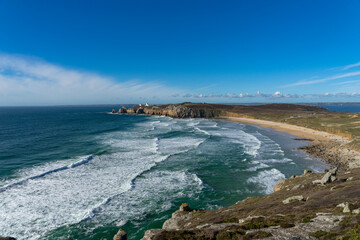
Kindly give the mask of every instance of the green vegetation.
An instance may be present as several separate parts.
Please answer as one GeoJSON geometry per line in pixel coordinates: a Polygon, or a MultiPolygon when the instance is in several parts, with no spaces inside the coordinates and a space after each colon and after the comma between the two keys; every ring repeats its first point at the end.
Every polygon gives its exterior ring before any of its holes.
{"type": "Polygon", "coordinates": [[[233,218],[224,219],[223,222],[224,223],[236,223],[240,220],[238,219],[233,217],[233,218]]]}
{"type": "Polygon", "coordinates": [[[218,234],[217,233],[216,240],[226,240],[237,239],[241,239],[243,235],[247,234],[241,229],[238,230],[234,231],[230,231],[222,232],[218,234]]]}
{"type": "Polygon", "coordinates": [[[242,227],[241,228],[245,230],[261,229],[273,226],[279,226],[283,228],[289,228],[294,226],[293,222],[293,218],[290,216],[282,217],[278,216],[280,217],[276,217],[268,218],[262,217],[254,218],[244,223],[242,227]]]}
{"type": "Polygon", "coordinates": [[[254,239],[260,239],[270,237],[273,235],[269,232],[261,231],[256,231],[258,232],[249,233],[245,235],[243,239],[245,240],[254,239]]]}
{"type": "Polygon", "coordinates": [[[308,223],[311,222],[311,217],[308,216],[302,219],[303,224],[304,223],[308,223]]]}

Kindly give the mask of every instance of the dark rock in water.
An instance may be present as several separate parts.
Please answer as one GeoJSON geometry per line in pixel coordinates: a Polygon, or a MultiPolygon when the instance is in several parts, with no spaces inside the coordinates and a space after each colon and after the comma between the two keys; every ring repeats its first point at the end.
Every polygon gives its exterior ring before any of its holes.
{"type": "Polygon", "coordinates": [[[120,229],[119,230],[115,236],[114,235],[113,240],[127,240],[127,234],[124,230],[120,229]]]}
{"type": "Polygon", "coordinates": [[[119,108],[119,113],[127,113],[127,108],[123,106],[120,110],[119,108]]]}
{"type": "Polygon", "coordinates": [[[136,108],[134,107],[127,109],[127,113],[136,113],[136,108]]]}
{"type": "Polygon", "coordinates": [[[112,113],[116,113],[116,110],[114,109],[112,109],[112,113]]]}
{"type": "Polygon", "coordinates": [[[17,240],[15,238],[11,237],[0,237],[0,240],[17,240]]]}
{"type": "Polygon", "coordinates": [[[138,108],[136,111],[137,114],[144,114],[144,109],[142,108],[138,108]]]}

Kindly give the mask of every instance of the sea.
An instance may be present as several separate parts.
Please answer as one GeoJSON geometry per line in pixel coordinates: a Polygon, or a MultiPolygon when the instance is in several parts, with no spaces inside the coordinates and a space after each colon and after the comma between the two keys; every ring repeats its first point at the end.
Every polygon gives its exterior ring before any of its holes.
{"type": "Polygon", "coordinates": [[[122,114],[112,114],[111,110],[120,106],[60,106],[56,107],[0,107],[0,236],[12,236],[19,240],[46,239],[111,239],[121,227],[128,233],[128,239],[140,239],[146,230],[160,227],[182,203],[187,203],[194,209],[212,209],[229,206],[248,197],[263,195],[271,192],[277,182],[294,174],[299,175],[307,168],[319,173],[330,166],[296,149],[309,143],[286,133],[277,132],[272,129],[221,120],[203,119],[175,119],[163,116],[157,116],[122,114]]]}
{"type": "Polygon", "coordinates": [[[325,105],[321,104],[317,106],[323,107],[329,110],[329,111],[340,112],[358,113],[360,112],[360,103],[354,104],[348,104],[345,103],[341,104],[333,104],[325,105]]]}

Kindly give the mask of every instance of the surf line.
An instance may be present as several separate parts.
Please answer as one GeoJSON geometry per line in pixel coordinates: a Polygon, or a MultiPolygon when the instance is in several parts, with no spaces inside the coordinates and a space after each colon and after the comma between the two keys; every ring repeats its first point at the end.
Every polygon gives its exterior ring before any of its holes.
{"type": "Polygon", "coordinates": [[[46,172],[42,173],[38,175],[32,176],[28,178],[10,184],[0,188],[0,193],[12,188],[23,184],[31,180],[33,180],[41,178],[53,173],[69,169],[77,167],[87,163],[93,160],[94,156],[92,155],[91,155],[86,158],[77,162],[73,163],[69,165],[53,169],[46,172]]]}

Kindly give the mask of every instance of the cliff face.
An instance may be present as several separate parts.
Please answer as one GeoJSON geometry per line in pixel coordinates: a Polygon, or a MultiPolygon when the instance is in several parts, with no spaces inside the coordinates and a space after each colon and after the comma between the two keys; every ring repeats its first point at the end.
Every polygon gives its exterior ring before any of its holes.
{"type": "Polygon", "coordinates": [[[160,115],[169,116],[175,118],[212,118],[220,116],[221,111],[215,107],[209,104],[199,104],[183,103],[181,104],[160,105],[142,106],[135,106],[127,110],[127,113],[145,114],[150,115],[160,115]]]}

